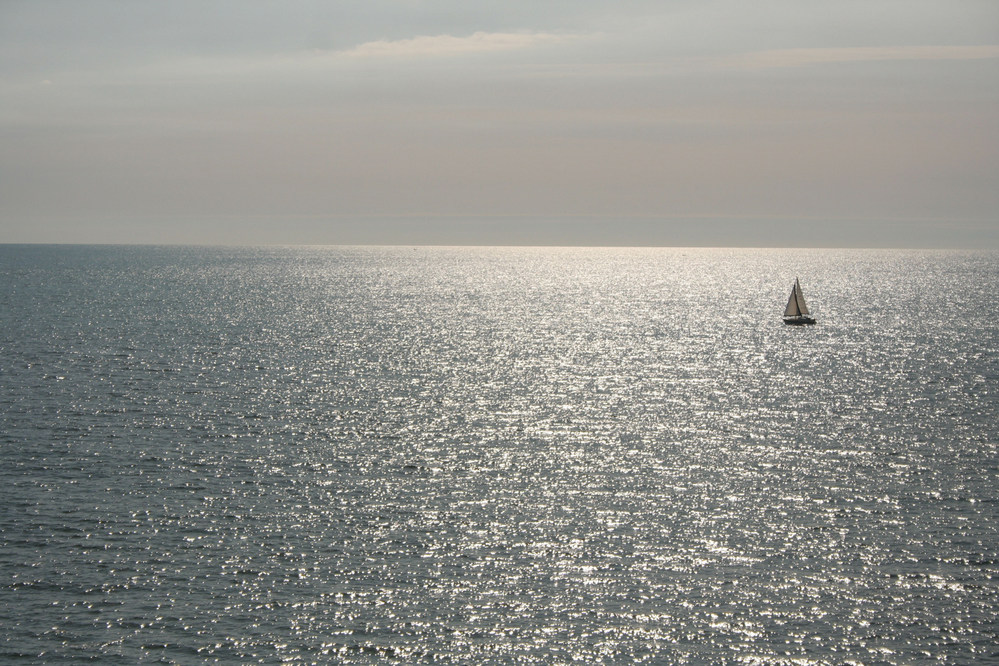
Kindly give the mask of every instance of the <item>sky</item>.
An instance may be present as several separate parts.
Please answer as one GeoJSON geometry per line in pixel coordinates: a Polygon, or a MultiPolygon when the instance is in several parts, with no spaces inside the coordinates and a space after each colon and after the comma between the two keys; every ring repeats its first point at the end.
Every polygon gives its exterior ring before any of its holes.
{"type": "Polygon", "coordinates": [[[999,247],[999,3],[994,0],[696,0],[173,0],[169,2],[102,0],[0,0],[0,243],[683,245],[782,247],[999,247]]]}

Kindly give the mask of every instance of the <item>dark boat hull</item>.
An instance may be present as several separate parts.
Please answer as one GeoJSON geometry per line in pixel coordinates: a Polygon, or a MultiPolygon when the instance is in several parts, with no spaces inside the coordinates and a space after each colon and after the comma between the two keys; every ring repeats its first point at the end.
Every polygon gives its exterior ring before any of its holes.
{"type": "Polygon", "coordinates": [[[801,316],[799,317],[792,317],[784,318],[784,323],[790,325],[811,325],[816,324],[816,320],[810,317],[801,316]]]}

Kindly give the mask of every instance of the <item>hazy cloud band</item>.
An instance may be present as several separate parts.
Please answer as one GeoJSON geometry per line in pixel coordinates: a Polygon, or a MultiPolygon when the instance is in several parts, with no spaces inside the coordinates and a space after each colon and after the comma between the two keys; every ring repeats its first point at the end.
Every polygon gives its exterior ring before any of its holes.
{"type": "Polygon", "coordinates": [[[431,36],[419,36],[409,39],[388,41],[382,40],[367,42],[340,53],[346,56],[358,58],[390,57],[450,56],[486,52],[515,50],[578,40],[581,36],[549,33],[526,32],[520,33],[477,32],[463,37],[446,34],[431,36]]]}
{"type": "Polygon", "coordinates": [[[917,60],[966,60],[999,58],[999,45],[981,45],[977,46],[931,46],[811,48],[769,50],[747,53],[725,60],[724,64],[735,68],[756,69],[797,67],[822,64],[853,62],[917,60]]]}

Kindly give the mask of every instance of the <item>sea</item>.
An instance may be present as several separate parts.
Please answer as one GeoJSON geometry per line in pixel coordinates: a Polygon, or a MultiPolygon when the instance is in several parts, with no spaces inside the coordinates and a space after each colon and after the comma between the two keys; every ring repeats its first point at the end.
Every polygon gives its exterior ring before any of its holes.
{"type": "Polygon", "coordinates": [[[991,251],[645,248],[385,247],[204,247],[4,245],[0,247],[0,650],[1,663],[788,664],[999,664],[999,253],[991,251]],[[785,326],[781,317],[796,276],[817,325],[785,326]]]}

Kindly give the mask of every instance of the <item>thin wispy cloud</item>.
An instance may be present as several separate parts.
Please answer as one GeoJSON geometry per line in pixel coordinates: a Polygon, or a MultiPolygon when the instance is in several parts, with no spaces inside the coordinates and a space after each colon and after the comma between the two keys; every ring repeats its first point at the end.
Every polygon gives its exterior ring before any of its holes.
{"type": "Polygon", "coordinates": [[[490,52],[518,50],[542,46],[566,43],[582,39],[581,35],[532,32],[476,32],[467,36],[457,36],[446,34],[430,36],[420,36],[408,39],[370,41],[339,53],[347,57],[360,58],[451,56],[490,52]]]}
{"type": "Polygon", "coordinates": [[[914,46],[778,49],[753,52],[724,59],[721,63],[723,66],[742,69],[789,68],[825,64],[859,62],[889,61],[946,60],[967,60],[999,58],[999,45],[981,45],[977,46],[914,46]]]}

